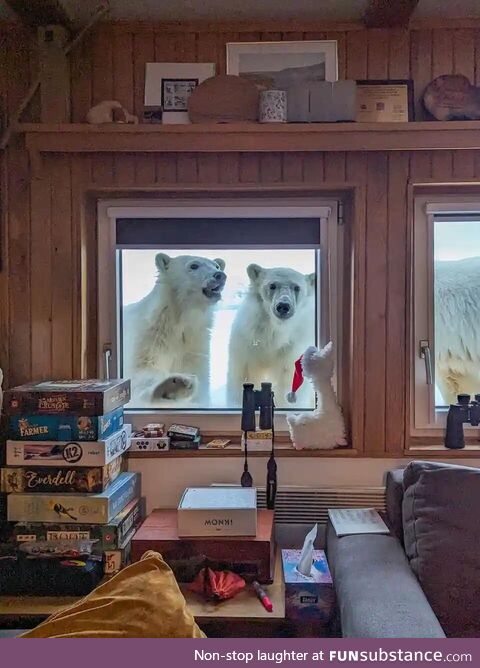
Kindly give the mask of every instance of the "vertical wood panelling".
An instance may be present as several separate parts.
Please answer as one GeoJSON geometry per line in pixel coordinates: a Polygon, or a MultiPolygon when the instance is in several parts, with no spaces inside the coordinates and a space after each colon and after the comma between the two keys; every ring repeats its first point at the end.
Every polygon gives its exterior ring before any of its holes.
{"type": "MultiPolygon", "coordinates": [[[[14,382],[57,375],[93,374],[96,370],[96,252],[95,201],[84,196],[89,186],[150,186],[154,184],[273,184],[330,184],[336,187],[346,183],[355,189],[354,209],[346,208],[353,249],[351,259],[354,275],[352,286],[355,315],[353,320],[351,385],[352,393],[351,427],[354,447],[368,455],[401,456],[405,439],[405,340],[407,255],[406,250],[407,227],[406,190],[409,179],[414,182],[480,179],[480,157],[473,151],[448,151],[383,153],[195,154],[122,155],[113,159],[111,155],[46,157],[41,179],[28,180],[28,156],[15,138],[6,156],[2,195],[8,209],[3,232],[8,250],[7,265],[0,276],[0,361],[14,382]]],[[[339,77],[357,78],[413,78],[415,86],[417,118],[423,118],[420,96],[431,77],[452,72],[462,73],[480,85],[480,29],[384,30],[328,32],[274,31],[268,32],[181,31],[100,26],[72,56],[72,119],[81,122],[90,106],[104,99],[116,99],[140,116],[143,111],[145,62],[216,62],[218,73],[226,70],[225,45],[227,41],[265,41],[332,38],[338,41],[339,77]]],[[[24,31],[2,37],[0,56],[0,90],[11,114],[27,87],[36,63],[30,59],[32,33],[24,31]]],[[[28,118],[38,112],[33,105],[28,118]]]]}

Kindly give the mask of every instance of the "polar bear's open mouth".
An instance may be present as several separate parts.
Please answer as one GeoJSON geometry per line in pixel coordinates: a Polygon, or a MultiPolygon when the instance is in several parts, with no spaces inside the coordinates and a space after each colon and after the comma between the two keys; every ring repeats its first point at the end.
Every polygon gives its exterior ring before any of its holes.
{"type": "Polygon", "coordinates": [[[212,287],[207,287],[203,288],[202,292],[208,299],[213,301],[217,301],[221,298],[221,294],[224,286],[225,285],[221,283],[216,286],[212,287]]]}

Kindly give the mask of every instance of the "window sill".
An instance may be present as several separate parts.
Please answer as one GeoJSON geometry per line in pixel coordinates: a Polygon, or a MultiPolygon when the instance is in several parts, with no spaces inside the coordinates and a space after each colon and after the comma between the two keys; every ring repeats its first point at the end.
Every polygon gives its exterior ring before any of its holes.
{"type": "Polygon", "coordinates": [[[428,457],[457,458],[462,458],[466,459],[471,458],[480,458],[480,444],[467,444],[463,449],[449,449],[440,444],[427,444],[423,445],[417,444],[404,451],[404,454],[412,457],[424,456],[428,457]]]}
{"type": "MultiPolygon", "coordinates": [[[[170,450],[159,452],[128,452],[128,459],[159,458],[177,458],[218,457],[222,458],[227,457],[234,457],[239,458],[244,456],[244,451],[241,449],[240,444],[234,444],[226,447],[217,449],[201,447],[199,450],[170,450]]],[[[344,447],[331,450],[296,450],[290,445],[278,443],[275,447],[275,458],[290,457],[333,457],[337,458],[342,457],[356,457],[358,453],[355,449],[344,447]]],[[[249,450],[248,455],[249,458],[257,458],[259,457],[268,458],[270,454],[270,448],[262,451],[256,450],[249,450]]]]}

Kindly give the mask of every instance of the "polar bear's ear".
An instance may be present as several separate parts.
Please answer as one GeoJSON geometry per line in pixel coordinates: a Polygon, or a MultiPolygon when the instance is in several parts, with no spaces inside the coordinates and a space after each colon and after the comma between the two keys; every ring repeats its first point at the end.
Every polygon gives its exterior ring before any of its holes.
{"type": "Polygon", "coordinates": [[[168,268],[171,258],[167,255],[163,253],[158,253],[155,258],[155,262],[157,269],[161,272],[165,271],[168,268]]]}
{"type": "Polygon", "coordinates": [[[223,259],[219,258],[215,258],[214,261],[215,262],[219,265],[220,270],[222,270],[222,272],[225,268],[225,262],[223,259]]]}
{"type": "Polygon", "coordinates": [[[247,268],[247,273],[252,282],[254,282],[258,280],[262,274],[264,270],[263,269],[260,265],[256,264],[250,264],[247,268]]]}
{"type": "Polygon", "coordinates": [[[312,291],[315,289],[316,281],[316,274],[314,273],[310,273],[312,274],[307,274],[305,277],[309,290],[312,291]]]}

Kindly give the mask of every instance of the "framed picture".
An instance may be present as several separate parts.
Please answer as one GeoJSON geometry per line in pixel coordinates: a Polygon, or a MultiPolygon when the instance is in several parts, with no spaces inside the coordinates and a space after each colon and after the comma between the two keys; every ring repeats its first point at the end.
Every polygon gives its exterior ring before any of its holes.
{"type": "Polygon", "coordinates": [[[414,120],[414,107],[413,84],[412,80],[359,80],[357,84],[356,102],[357,106],[356,122],[406,122],[414,120]]]}
{"type": "Polygon", "coordinates": [[[227,43],[227,74],[238,75],[250,79],[261,89],[285,89],[294,84],[306,84],[316,81],[337,81],[338,75],[337,42],[333,40],[321,41],[263,42],[233,43],[227,43]]]}
{"type": "Polygon", "coordinates": [[[162,108],[162,122],[168,124],[189,123],[188,110],[188,98],[195,88],[203,81],[215,75],[215,63],[146,63],[145,90],[145,108],[162,108]]]}

